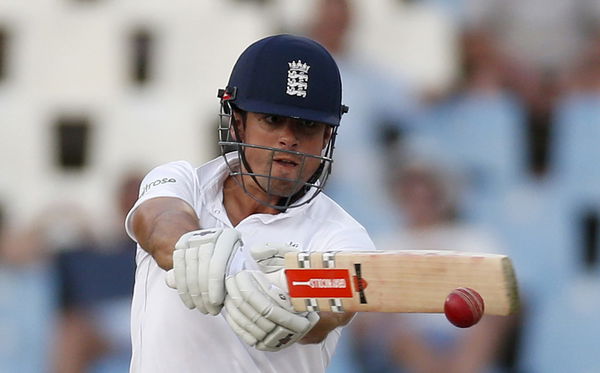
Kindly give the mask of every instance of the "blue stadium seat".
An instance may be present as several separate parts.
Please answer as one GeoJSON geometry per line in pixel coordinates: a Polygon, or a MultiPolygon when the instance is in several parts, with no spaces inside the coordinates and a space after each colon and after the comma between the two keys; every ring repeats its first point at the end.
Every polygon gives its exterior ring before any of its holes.
{"type": "Polygon", "coordinates": [[[421,132],[438,139],[446,154],[463,169],[466,179],[466,186],[464,191],[466,216],[474,220],[486,220],[495,214],[493,201],[497,195],[509,189],[522,181],[526,171],[525,118],[523,110],[516,98],[508,94],[482,95],[484,94],[460,94],[435,108],[424,119],[420,126],[421,132]]]}
{"type": "Polygon", "coordinates": [[[588,201],[600,201],[600,168],[598,164],[600,157],[600,147],[598,143],[600,136],[600,95],[572,95],[562,100],[558,106],[555,117],[555,134],[553,148],[553,161],[552,176],[564,186],[564,192],[575,203],[582,203],[588,201]]]}

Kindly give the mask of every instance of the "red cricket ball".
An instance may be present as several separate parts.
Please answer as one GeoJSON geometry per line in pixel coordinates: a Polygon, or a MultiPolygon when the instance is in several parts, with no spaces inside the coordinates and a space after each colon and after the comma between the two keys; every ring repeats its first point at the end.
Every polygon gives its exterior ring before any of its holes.
{"type": "Polygon", "coordinates": [[[480,294],[471,288],[462,287],[454,290],[447,297],[444,304],[444,311],[447,318],[453,325],[462,328],[470,327],[477,323],[481,318],[484,312],[484,301],[480,294]]]}

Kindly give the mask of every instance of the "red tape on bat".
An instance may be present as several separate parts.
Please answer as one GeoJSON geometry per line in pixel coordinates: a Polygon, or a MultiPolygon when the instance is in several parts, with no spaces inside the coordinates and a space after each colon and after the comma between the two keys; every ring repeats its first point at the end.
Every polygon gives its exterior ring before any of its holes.
{"type": "Polygon", "coordinates": [[[290,296],[294,298],[352,298],[352,290],[349,271],[346,269],[286,269],[285,272],[290,296]]]}

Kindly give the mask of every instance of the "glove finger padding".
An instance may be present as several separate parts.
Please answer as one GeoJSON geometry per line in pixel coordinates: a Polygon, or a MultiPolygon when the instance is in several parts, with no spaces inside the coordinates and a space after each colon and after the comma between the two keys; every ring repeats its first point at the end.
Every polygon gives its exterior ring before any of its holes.
{"type": "Polygon", "coordinates": [[[296,332],[301,332],[305,330],[309,323],[305,318],[294,313],[290,300],[286,293],[269,282],[265,277],[263,273],[256,271],[242,271],[235,277],[237,285],[243,299],[253,307],[258,312],[266,318],[277,324],[284,326],[296,332]]]}
{"type": "Polygon", "coordinates": [[[213,304],[210,303],[208,294],[209,290],[208,284],[209,280],[209,270],[211,263],[211,259],[215,252],[215,248],[211,242],[200,243],[198,251],[196,273],[198,289],[202,304],[204,305],[208,313],[213,314],[213,315],[218,313],[220,309],[219,303],[213,304]]]}
{"type": "Polygon", "coordinates": [[[243,339],[245,343],[251,346],[253,346],[257,343],[257,339],[244,329],[238,325],[234,318],[228,313],[224,314],[225,319],[231,328],[239,337],[243,339]]]}
{"type": "Polygon", "coordinates": [[[227,279],[226,284],[228,295],[226,302],[229,317],[234,324],[230,324],[233,330],[249,344],[254,346],[258,349],[268,351],[275,351],[288,346],[300,339],[315,325],[319,318],[316,313],[301,314],[294,312],[288,297],[282,290],[268,282],[262,272],[245,270],[227,279]],[[253,343],[248,343],[248,334],[257,340],[253,343]],[[274,326],[266,329],[265,321],[270,323],[274,326]],[[244,330],[241,333],[238,329],[244,330]]]}
{"type": "Polygon", "coordinates": [[[263,273],[270,273],[278,270],[284,267],[285,261],[285,254],[291,252],[298,252],[298,249],[288,244],[277,244],[268,243],[252,247],[250,251],[251,256],[256,262],[263,273]]]}
{"type": "Polygon", "coordinates": [[[193,231],[182,235],[176,244],[173,254],[173,274],[167,274],[167,284],[171,287],[176,287],[183,302],[189,309],[196,308],[202,313],[215,315],[219,313],[225,300],[225,273],[228,262],[233,253],[241,244],[240,233],[234,229],[226,228],[216,228],[193,231]]]}
{"type": "Polygon", "coordinates": [[[305,317],[310,321],[310,325],[304,333],[295,333],[283,327],[279,326],[264,339],[256,344],[255,348],[264,351],[277,351],[295,343],[307,334],[317,323],[320,319],[318,313],[314,312],[308,312],[305,317]]]}
{"type": "MultiPolygon", "coordinates": [[[[235,276],[227,278],[226,283],[228,294],[226,298],[225,305],[229,304],[230,308],[236,307],[245,318],[249,319],[254,323],[262,330],[266,332],[273,330],[276,326],[276,324],[268,320],[258,312],[248,303],[244,300],[235,282],[235,276]]],[[[244,323],[241,319],[239,323],[244,323]]]]}
{"type": "Polygon", "coordinates": [[[209,298],[208,300],[210,304],[222,304],[224,301],[226,292],[224,280],[226,275],[227,265],[231,256],[231,254],[237,250],[241,244],[241,237],[238,231],[234,229],[224,229],[214,247],[214,253],[211,259],[208,271],[208,292],[209,298]]]}
{"type": "Polygon", "coordinates": [[[269,331],[275,328],[277,326],[271,323],[272,327],[263,330],[264,325],[260,326],[255,322],[248,318],[236,307],[234,303],[230,297],[226,297],[225,304],[225,308],[227,311],[227,316],[231,317],[232,321],[234,321],[237,327],[250,335],[254,340],[253,344],[260,340],[264,339],[269,331]]]}
{"type": "Polygon", "coordinates": [[[186,274],[185,255],[185,251],[181,250],[180,251],[176,250],[173,254],[174,270],[173,268],[175,282],[175,286],[182,301],[189,309],[193,309],[196,306],[190,295],[187,285],[186,274]]]}

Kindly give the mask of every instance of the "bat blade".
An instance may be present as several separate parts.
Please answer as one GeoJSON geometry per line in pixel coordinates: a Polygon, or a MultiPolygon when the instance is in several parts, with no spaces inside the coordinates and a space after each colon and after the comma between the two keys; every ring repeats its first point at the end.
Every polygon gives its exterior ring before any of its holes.
{"type": "Polygon", "coordinates": [[[510,258],[504,255],[425,250],[402,251],[365,251],[294,253],[286,254],[285,278],[294,309],[298,311],[402,312],[443,313],[445,299],[452,290],[459,287],[470,287],[480,293],[485,303],[485,314],[509,315],[518,309],[518,295],[517,282],[510,258]]]}

